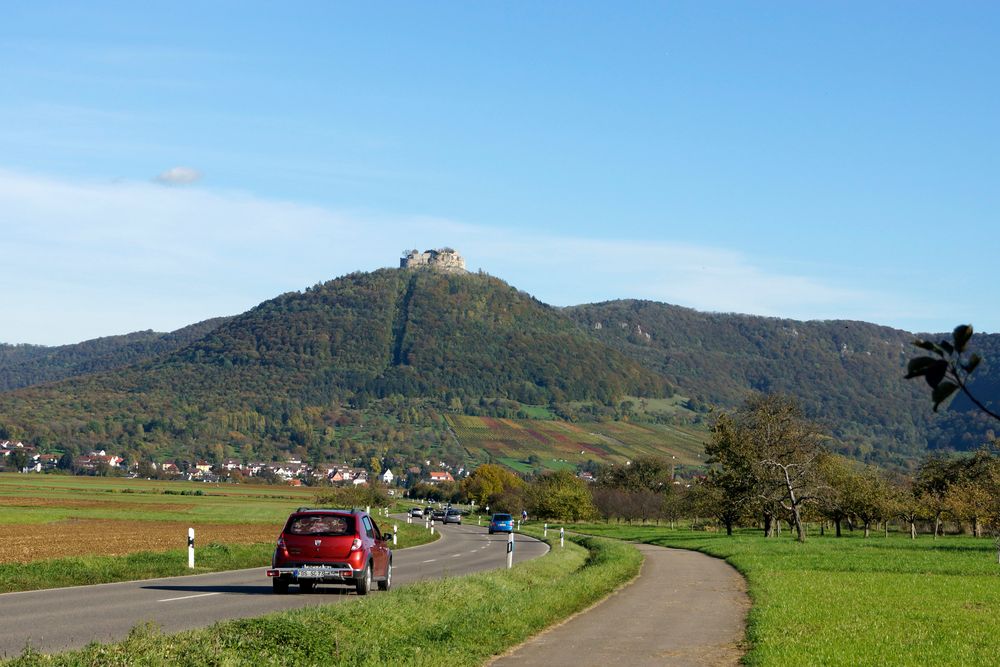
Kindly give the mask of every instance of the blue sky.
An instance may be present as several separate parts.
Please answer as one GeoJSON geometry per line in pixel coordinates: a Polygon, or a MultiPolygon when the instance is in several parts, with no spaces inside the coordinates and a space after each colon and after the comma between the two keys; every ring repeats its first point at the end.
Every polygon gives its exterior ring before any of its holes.
{"type": "Polygon", "coordinates": [[[863,319],[915,331],[944,331],[967,321],[983,332],[1000,330],[996,307],[1000,157],[1000,7],[994,3],[327,3],[31,3],[5,7],[0,36],[0,242],[7,269],[0,280],[1,342],[58,344],[141,329],[169,330],[209,317],[240,312],[267,298],[354,271],[395,265],[402,249],[454,245],[468,262],[556,306],[621,298],[651,299],[707,310],[812,319],[863,319]]]}

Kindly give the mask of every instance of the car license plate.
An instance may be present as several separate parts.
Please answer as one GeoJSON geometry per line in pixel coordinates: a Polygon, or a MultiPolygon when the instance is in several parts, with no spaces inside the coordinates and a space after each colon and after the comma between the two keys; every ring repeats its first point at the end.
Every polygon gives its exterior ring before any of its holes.
{"type": "Polygon", "coordinates": [[[332,573],[332,570],[316,568],[310,568],[306,569],[300,569],[296,571],[296,578],[322,578],[328,574],[326,573],[332,573]]]}

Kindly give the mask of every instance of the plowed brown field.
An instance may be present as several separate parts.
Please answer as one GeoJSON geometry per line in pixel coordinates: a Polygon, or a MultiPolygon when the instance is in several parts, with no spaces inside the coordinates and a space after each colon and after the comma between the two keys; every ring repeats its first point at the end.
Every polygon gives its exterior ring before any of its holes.
{"type": "MultiPolygon", "coordinates": [[[[0,525],[0,563],[27,563],[35,560],[82,555],[101,555],[118,556],[143,551],[165,551],[185,548],[187,544],[187,531],[191,524],[184,522],[169,522],[105,520],[70,520],[43,524],[21,525],[0,525]]],[[[196,544],[205,545],[213,542],[236,544],[246,544],[274,541],[281,529],[281,525],[255,524],[199,524],[195,526],[196,544]]]]}

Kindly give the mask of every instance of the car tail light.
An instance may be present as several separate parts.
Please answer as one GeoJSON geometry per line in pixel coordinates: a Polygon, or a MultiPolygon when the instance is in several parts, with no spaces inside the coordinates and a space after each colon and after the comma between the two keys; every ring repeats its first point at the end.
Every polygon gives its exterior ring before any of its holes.
{"type": "Polygon", "coordinates": [[[357,537],[353,541],[351,547],[351,552],[361,549],[362,545],[362,540],[357,537]]]}

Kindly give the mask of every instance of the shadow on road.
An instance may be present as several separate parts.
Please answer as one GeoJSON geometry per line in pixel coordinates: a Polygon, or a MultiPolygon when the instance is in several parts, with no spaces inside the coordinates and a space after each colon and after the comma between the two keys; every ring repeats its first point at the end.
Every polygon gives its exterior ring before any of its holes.
{"type": "MultiPolygon", "coordinates": [[[[203,593],[227,593],[249,595],[275,595],[270,584],[262,585],[149,585],[141,587],[147,590],[156,590],[176,592],[186,592],[194,594],[203,593]]],[[[302,594],[313,595],[328,595],[343,596],[354,592],[354,586],[347,587],[331,585],[327,586],[320,585],[302,594]]],[[[302,593],[294,583],[289,589],[289,594],[302,593]]]]}

